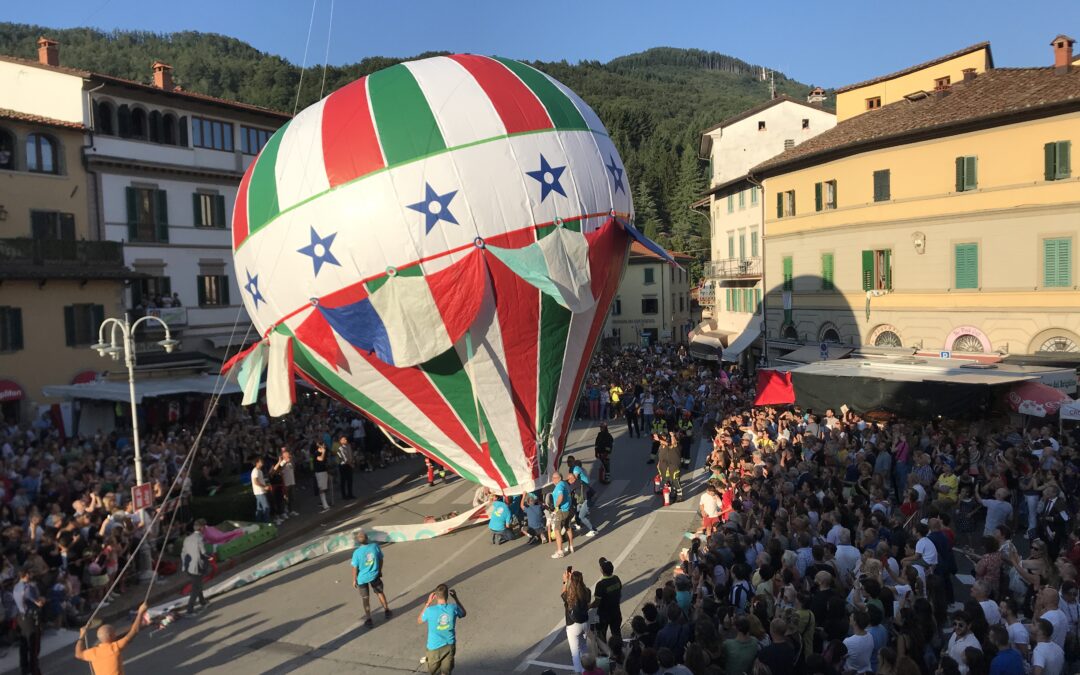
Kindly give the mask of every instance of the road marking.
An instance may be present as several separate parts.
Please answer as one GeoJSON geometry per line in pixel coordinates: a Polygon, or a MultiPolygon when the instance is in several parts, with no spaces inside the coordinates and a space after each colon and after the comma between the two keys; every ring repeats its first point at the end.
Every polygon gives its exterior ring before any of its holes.
{"type": "Polygon", "coordinates": [[[422,584],[468,549],[479,540],[490,535],[489,529],[484,528],[477,536],[471,539],[446,558],[443,562],[432,569],[427,573],[416,580],[388,602],[388,604],[405,596],[418,586],[422,584]]]}
{"type": "MultiPolygon", "coordinates": [[[[541,656],[560,635],[565,632],[565,619],[560,619],[550,631],[546,638],[539,642],[533,650],[527,654],[524,660],[512,671],[518,673],[525,672],[536,659],[541,656]]],[[[638,532],[632,537],[618,557],[614,561],[614,565],[617,569],[622,563],[637,546],[654,522],[656,515],[655,510],[646,518],[638,532]]]]}

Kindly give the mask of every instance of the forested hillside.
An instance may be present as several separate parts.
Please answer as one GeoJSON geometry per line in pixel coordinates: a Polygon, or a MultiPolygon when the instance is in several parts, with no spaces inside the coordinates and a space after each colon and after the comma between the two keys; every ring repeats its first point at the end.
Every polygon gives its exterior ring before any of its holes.
{"type": "MultiPolygon", "coordinates": [[[[700,131],[769,97],[769,83],[761,78],[762,68],[717,52],[660,47],[614,59],[609,62],[529,62],[576,90],[600,115],[620,150],[633,190],[640,225],[666,245],[708,258],[708,224],[705,216],[690,211],[689,205],[706,187],[706,165],[696,157],[700,131]]],[[[193,32],[162,34],[124,31],[106,32],[89,29],[56,30],[40,26],[0,22],[0,54],[36,58],[36,39],[43,34],[61,42],[61,64],[146,82],[151,76],[150,63],[159,59],[174,66],[174,80],[186,89],[291,112],[296,104],[301,68],[278,56],[259,51],[243,41],[223,35],[193,32]]],[[[406,59],[367,57],[352,65],[328,67],[324,90],[321,65],[309,67],[304,74],[298,104],[300,109],[351,80],[406,59]]],[[[802,98],[810,87],[775,73],[777,91],[802,98]]]]}

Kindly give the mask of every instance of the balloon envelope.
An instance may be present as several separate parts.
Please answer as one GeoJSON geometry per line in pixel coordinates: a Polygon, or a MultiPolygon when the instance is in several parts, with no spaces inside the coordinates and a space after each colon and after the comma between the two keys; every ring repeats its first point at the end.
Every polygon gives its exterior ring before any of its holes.
{"type": "Polygon", "coordinates": [[[522,62],[472,55],[454,55],[401,63],[353,82],[301,112],[272,136],[242,180],[234,211],[234,259],[245,305],[259,333],[290,334],[295,369],[314,385],[363,411],[390,433],[470,480],[512,493],[545,484],[560,458],[585,373],[624,268],[631,233],[632,201],[620,156],[596,114],[569,88],[522,62]]]}

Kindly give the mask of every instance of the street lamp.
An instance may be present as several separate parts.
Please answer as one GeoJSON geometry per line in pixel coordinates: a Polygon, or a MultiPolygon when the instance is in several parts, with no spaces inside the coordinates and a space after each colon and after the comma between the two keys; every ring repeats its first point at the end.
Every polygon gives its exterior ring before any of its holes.
{"type": "Polygon", "coordinates": [[[134,335],[136,330],[143,322],[155,321],[163,326],[166,338],[156,343],[165,349],[166,353],[171,353],[181,344],[176,340],[172,339],[169,325],[159,317],[148,314],[131,323],[125,313],[123,320],[112,318],[105,319],[99,328],[99,342],[91,347],[102,357],[108,356],[117,361],[123,353],[128,373],[129,391],[131,407],[135,468],[137,485],[143,485],[143,468],[140,450],[134,377],[135,357],[134,335]],[[110,342],[105,342],[104,336],[106,326],[110,326],[110,342]],[[122,344],[118,344],[117,331],[119,331],[122,344]]]}

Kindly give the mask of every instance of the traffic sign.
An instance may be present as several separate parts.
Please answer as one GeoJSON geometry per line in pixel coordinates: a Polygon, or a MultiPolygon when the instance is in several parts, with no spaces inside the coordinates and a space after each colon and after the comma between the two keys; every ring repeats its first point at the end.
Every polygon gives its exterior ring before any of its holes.
{"type": "Polygon", "coordinates": [[[827,342],[821,342],[820,345],[820,356],[821,360],[829,360],[829,348],[827,342]]]}
{"type": "Polygon", "coordinates": [[[154,503],[153,489],[151,483],[143,483],[143,484],[132,487],[132,499],[134,510],[139,511],[153,507],[154,503]]]}

